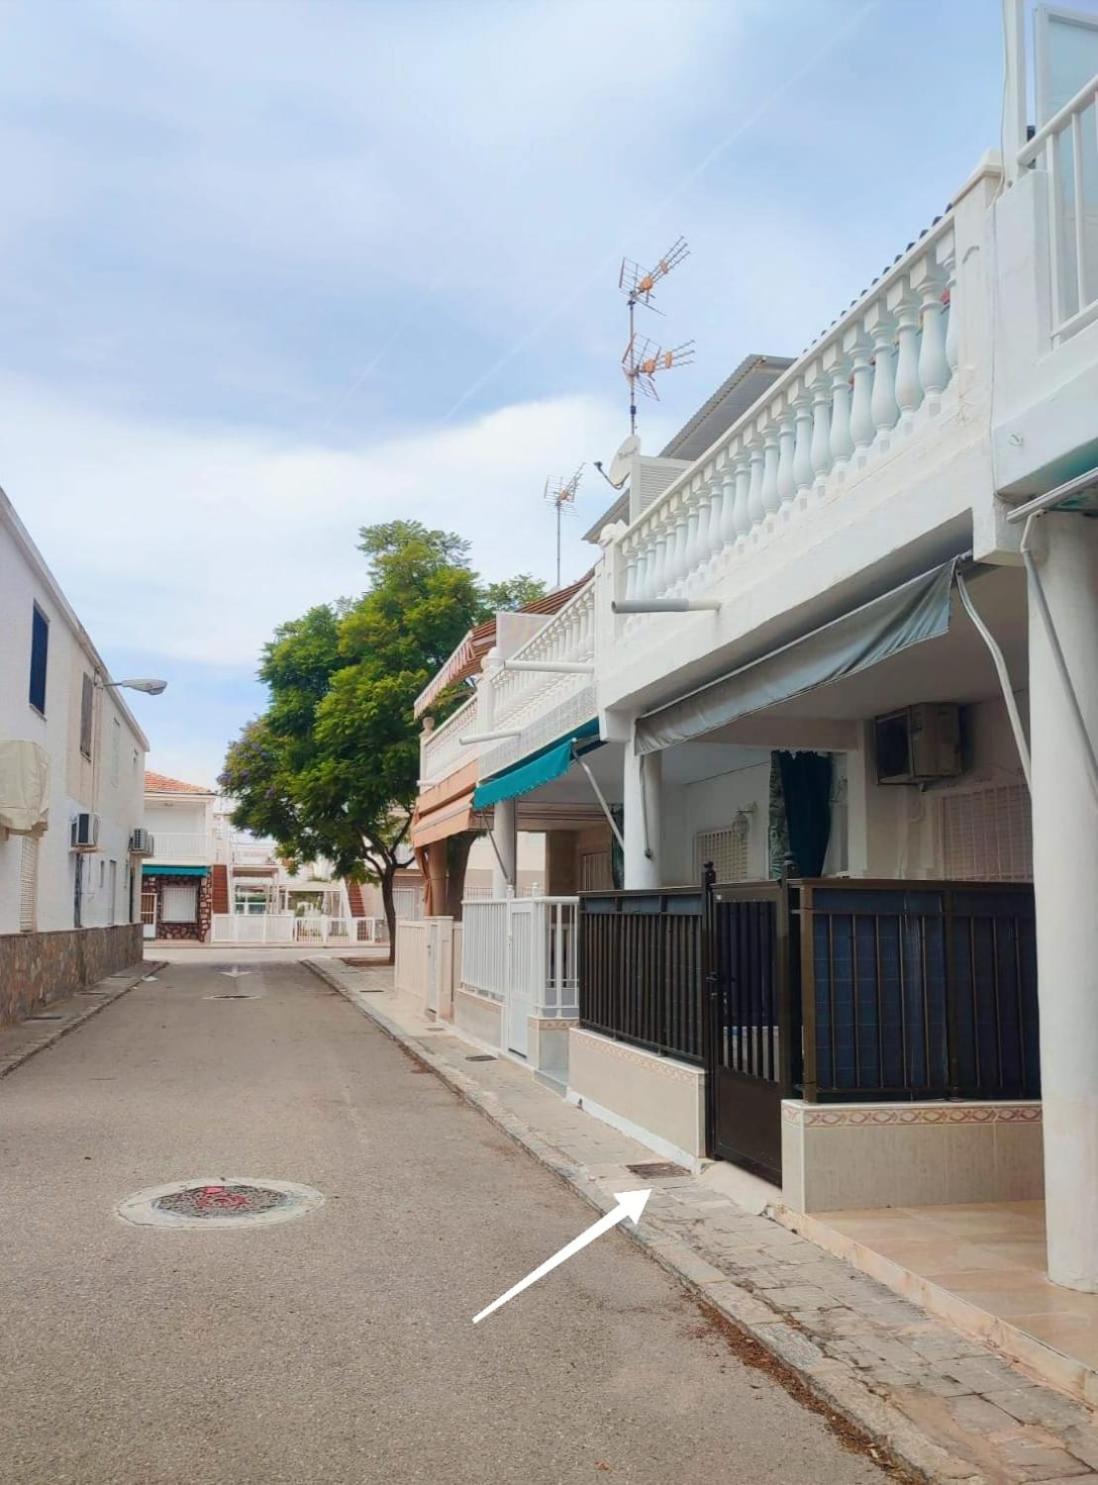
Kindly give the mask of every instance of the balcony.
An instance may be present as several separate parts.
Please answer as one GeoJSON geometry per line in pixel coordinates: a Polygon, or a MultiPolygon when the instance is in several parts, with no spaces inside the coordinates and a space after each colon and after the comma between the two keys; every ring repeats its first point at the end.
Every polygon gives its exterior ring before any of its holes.
{"type": "Polygon", "coordinates": [[[440,783],[475,758],[475,748],[461,746],[460,737],[477,731],[478,701],[475,695],[435,729],[422,735],[421,744],[420,784],[421,791],[440,783]]]}
{"type": "Polygon", "coordinates": [[[956,200],[703,456],[686,469],[609,544],[599,591],[599,704],[606,707],[661,699],[664,678],[703,679],[714,660],[732,659],[747,635],[777,642],[887,586],[891,578],[989,541],[992,481],[986,434],[991,395],[990,329],[987,313],[988,207],[1000,185],[999,164],[988,157],[956,200]],[[708,612],[676,614],[616,611],[663,600],[709,603],[708,612]]]}
{"type": "Polygon", "coordinates": [[[147,860],[146,865],[151,867],[170,864],[184,865],[209,864],[215,860],[215,838],[203,832],[170,832],[157,828],[154,835],[155,855],[147,860]]]}

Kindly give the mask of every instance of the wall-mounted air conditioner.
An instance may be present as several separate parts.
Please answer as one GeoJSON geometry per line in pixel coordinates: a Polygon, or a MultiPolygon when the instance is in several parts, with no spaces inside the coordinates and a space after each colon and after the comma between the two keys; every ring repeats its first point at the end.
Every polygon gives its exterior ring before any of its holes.
{"type": "Polygon", "coordinates": [[[129,846],[130,853],[149,858],[155,854],[154,843],[154,838],[150,832],[143,828],[135,828],[131,835],[129,846]]]}
{"type": "Polygon", "coordinates": [[[958,776],[963,770],[961,736],[960,707],[953,703],[925,703],[907,707],[876,718],[874,723],[877,778],[880,784],[920,784],[958,776]]]}
{"type": "Polygon", "coordinates": [[[90,851],[95,849],[98,843],[100,820],[98,815],[87,812],[81,812],[74,817],[71,824],[71,849],[79,851],[90,851]]]}

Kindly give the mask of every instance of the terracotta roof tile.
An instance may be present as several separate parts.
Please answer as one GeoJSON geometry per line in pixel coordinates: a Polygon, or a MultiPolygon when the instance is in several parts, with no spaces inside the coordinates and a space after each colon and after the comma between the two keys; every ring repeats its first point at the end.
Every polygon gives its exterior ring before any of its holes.
{"type": "Polygon", "coordinates": [[[145,775],[145,793],[152,793],[191,794],[195,795],[210,796],[214,795],[215,791],[193,784],[182,781],[154,772],[146,770],[145,775]]]}

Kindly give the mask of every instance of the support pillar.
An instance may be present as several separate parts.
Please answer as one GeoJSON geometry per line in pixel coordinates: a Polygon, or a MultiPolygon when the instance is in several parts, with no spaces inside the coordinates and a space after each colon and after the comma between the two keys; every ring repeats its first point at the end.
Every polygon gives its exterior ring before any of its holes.
{"type": "Polygon", "coordinates": [[[440,840],[429,844],[426,851],[427,865],[427,889],[425,907],[427,916],[440,916],[446,914],[447,890],[447,873],[446,840],[440,840]]]}
{"type": "MultiPolygon", "coordinates": [[[[1075,1290],[1098,1292],[1098,866],[1098,803],[1084,763],[1084,748],[1047,631],[1031,589],[1029,601],[1030,706],[1033,791],[1033,823],[1048,1266],[1051,1281],[1075,1290]]],[[[1031,547],[1054,627],[1091,740],[1098,736],[1098,523],[1075,515],[1053,514],[1035,521],[1031,547]]]]}
{"type": "Polygon", "coordinates": [[[516,804],[514,798],[495,803],[491,835],[495,848],[493,854],[493,877],[492,890],[494,898],[502,898],[508,895],[509,889],[514,890],[516,882],[517,842],[516,819],[516,804]]]}
{"type": "Polygon", "coordinates": [[[662,885],[660,851],[661,831],[662,754],[657,752],[641,756],[635,755],[631,741],[625,747],[623,782],[624,885],[626,889],[651,889],[662,885]]]}

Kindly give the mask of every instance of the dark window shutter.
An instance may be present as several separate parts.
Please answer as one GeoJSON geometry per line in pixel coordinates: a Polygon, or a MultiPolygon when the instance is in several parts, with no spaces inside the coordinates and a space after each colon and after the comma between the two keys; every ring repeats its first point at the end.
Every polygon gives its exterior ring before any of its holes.
{"type": "Polygon", "coordinates": [[[40,712],[45,715],[49,630],[48,620],[38,606],[34,604],[32,622],[32,635],[30,665],[29,702],[40,712]]]}
{"type": "Polygon", "coordinates": [[[85,672],[82,683],[80,735],[80,750],[83,755],[90,760],[92,752],[93,699],[94,694],[92,677],[85,672]]]}

